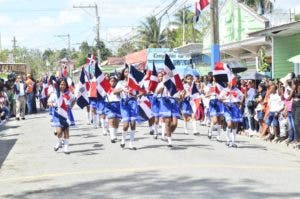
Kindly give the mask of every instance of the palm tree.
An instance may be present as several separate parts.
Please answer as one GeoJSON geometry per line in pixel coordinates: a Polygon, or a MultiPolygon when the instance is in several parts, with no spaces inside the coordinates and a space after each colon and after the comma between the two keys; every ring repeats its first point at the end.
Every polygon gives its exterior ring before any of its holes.
{"type": "Polygon", "coordinates": [[[161,33],[164,31],[161,31],[161,25],[160,20],[157,20],[155,16],[149,16],[151,17],[147,17],[145,22],[142,22],[138,30],[139,36],[140,34],[139,39],[138,44],[139,42],[139,48],[143,49],[146,48],[159,48],[163,46],[165,42],[165,36],[161,33]]]}
{"type": "Polygon", "coordinates": [[[170,22],[169,25],[170,26],[175,26],[177,29],[177,34],[176,41],[173,43],[182,44],[183,36],[183,25],[185,30],[184,32],[185,42],[186,43],[191,43],[200,42],[201,40],[200,31],[195,28],[194,17],[194,13],[187,8],[186,7],[177,11],[174,16],[175,17],[174,21],[170,22]]]}

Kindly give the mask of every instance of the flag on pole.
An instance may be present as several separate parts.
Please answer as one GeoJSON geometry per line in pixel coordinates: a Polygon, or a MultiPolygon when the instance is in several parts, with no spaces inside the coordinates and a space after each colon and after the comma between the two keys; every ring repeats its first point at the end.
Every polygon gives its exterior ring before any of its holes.
{"type": "Polygon", "coordinates": [[[199,0],[200,8],[200,10],[202,10],[206,8],[209,4],[209,1],[207,0],[199,0]]]}
{"type": "Polygon", "coordinates": [[[201,96],[199,92],[195,83],[193,83],[191,94],[190,99],[191,99],[190,102],[191,108],[192,106],[193,113],[196,113],[196,110],[200,107],[201,101],[201,96]]]}
{"type": "Polygon", "coordinates": [[[145,90],[141,88],[142,87],[138,84],[143,80],[144,76],[144,73],[143,73],[139,71],[133,66],[132,65],[129,67],[128,82],[128,87],[132,90],[138,91],[144,93],[145,93],[145,90]]]}
{"type": "Polygon", "coordinates": [[[201,11],[200,5],[199,2],[195,2],[195,21],[198,22],[200,17],[201,11]]]}
{"type": "Polygon", "coordinates": [[[90,105],[89,104],[88,94],[89,88],[89,84],[86,80],[85,70],[83,66],[82,68],[81,74],[80,76],[79,87],[77,99],[77,105],[82,109],[86,106],[90,105]]]}
{"type": "Polygon", "coordinates": [[[151,92],[155,92],[156,88],[158,84],[158,76],[154,62],[153,63],[153,67],[150,78],[149,82],[148,91],[151,92]]]}
{"type": "Polygon", "coordinates": [[[97,61],[95,64],[95,71],[96,83],[98,94],[102,96],[103,97],[110,91],[111,87],[108,79],[105,78],[104,74],[100,69],[97,61]]]}
{"type": "Polygon", "coordinates": [[[182,91],[184,89],[183,86],[182,82],[179,75],[176,71],[175,67],[172,62],[169,56],[166,53],[164,63],[165,65],[164,70],[166,74],[165,73],[164,80],[164,85],[167,89],[171,95],[172,96],[174,96],[178,91],[182,91]]]}
{"type": "Polygon", "coordinates": [[[147,97],[143,96],[138,100],[138,114],[139,116],[138,121],[141,122],[147,121],[151,118],[153,117],[151,109],[151,103],[149,99],[147,97]]]}
{"type": "Polygon", "coordinates": [[[213,75],[217,83],[221,85],[222,87],[226,87],[226,85],[228,82],[232,82],[235,86],[236,84],[236,78],[229,68],[227,64],[226,63],[218,62],[215,65],[213,72],[213,75]]]}
{"type": "Polygon", "coordinates": [[[96,56],[92,54],[88,54],[86,61],[86,63],[90,65],[90,64],[94,65],[96,61],[96,56]]]}
{"type": "Polygon", "coordinates": [[[64,127],[65,127],[69,126],[68,121],[68,107],[64,99],[64,96],[62,95],[60,95],[58,99],[58,103],[57,112],[60,124],[64,127]]]}

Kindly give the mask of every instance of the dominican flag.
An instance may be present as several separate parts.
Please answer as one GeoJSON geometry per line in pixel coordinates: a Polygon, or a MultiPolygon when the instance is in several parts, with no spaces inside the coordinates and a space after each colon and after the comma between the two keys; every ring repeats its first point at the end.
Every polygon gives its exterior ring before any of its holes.
{"type": "Polygon", "coordinates": [[[85,70],[83,66],[82,68],[81,74],[80,76],[79,89],[77,97],[77,105],[82,109],[86,106],[90,105],[89,104],[88,94],[89,88],[90,86],[88,81],[86,81],[86,79],[85,70]]]}
{"type": "Polygon", "coordinates": [[[153,63],[153,69],[152,69],[150,78],[148,87],[148,91],[151,92],[155,92],[156,88],[158,84],[158,76],[154,62],[153,63]]]}
{"type": "Polygon", "coordinates": [[[202,10],[206,8],[209,4],[209,1],[207,0],[199,0],[200,10],[202,10]]]}
{"type": "Polygon", "coordinates": [[[88,65],[92,64],[90,65],[94,65],[96,61],[96,56],[92,54],[88,54],[88,56],[86,60],[86,62],[88,65]]]}
{"type": "Polygon", "coordinates": [[[231,71],[226,63],[218,62],[215,65],[213,72],[213,75],[217,83],[221,85],[222,87],[226,87],[226,85],[228,82],[232,82],[235,86],[236,84],[236,79],[234,75],[231,71]]]}
{"type": "Polygon", "coordinates": [[[200,3],[199,2],[195,2],[195,21],[198,22],[200,17],[201,12],[200,3]]]}
{"type": "Polygon", "coordinates": [[[95,72],[96,82],[96,86],[98,94],[102,96],[103,98],[111,89],[111,87],[108,79],[105,78],[104,74],[100,69],[98,65],[98,62],[96,62],[95,65],[95,72]]]}
{"type": "Polygon", "coordinates": [[[172,62],[169,56],[166,53],[165,57],[165,61],[164,63],[165,65],[164,70],[166,74],[165,73],[164,80],[164,85],[167,89],[171,95],[172,96],[174,96],[178,91],[182,91],[184,89],[183,86],[182,82],[179,75],[176,71],[175,67],[172,62]]]}
{"type": "Polygon", "coordinates": [[[143,73],[139,71],[133,66],[132,65],[129,67],[128,82],[128,87],[132,90],[138,91],[144,93],[145,93],[145,90],[141,88],[140,83],[143,79],[144,77],[144,73],[143,73]]]}
{"type": "Polygon", "coordinates": [[[66,103],[64,98],[66,97],[64,97],[65,93],[64,95],[60,95],[60,97],[58,99],[58,103],[57,112],[59,119],[60,124],[64,127],[65,127],[69,126],[68,121],[68,107],[66,103]]]}
{"type": "Polygon", "coordinates": [[[141,122],[147,121],[153,117],[151,109],[151,103],[149,99],[147,97],[143,96],[138,100],[138,113],[139,117],[138,121],[141,122]]]}
{"type": "Polygon", "coordinates": [[[200,107],[201,103],[201,96],[195,83],[193,83],[190,99],[190,104],[192,108],[194,114],[195,112],[196,114],[197,109],[200,107]]]}

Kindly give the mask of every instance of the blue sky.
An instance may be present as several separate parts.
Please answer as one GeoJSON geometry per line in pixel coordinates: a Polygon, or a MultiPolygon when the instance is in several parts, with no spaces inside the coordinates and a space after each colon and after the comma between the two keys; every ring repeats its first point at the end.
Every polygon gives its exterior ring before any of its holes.
{"type": "MultiPolygon", "coordinates": [[[[96,3],[98,4],[101,24],[101,39],[105,41],[109,47],[115,49],[121,44],[115,40],[125,39],[124,35],[133,35],[135,29],[145,17],[157,12],[173,0],[94,0],[90,1],[86,0],[0,0],[0,28],[2,48],[6,48],[11,49],[13,36],[16,36],[18,46],[43,49],[49,48],[56,49],[60,49],[67,46],[67,41],[61,38],[55,37],[55,35],[61,35],[70,34],[72,47],[77,48],[79,43],[86,40],[91,46],[95,37],[95,14],[93,9],[74,9],[73,5],[96,3]]],[[[300,12],[300,0],[275,0],[275,7],[280,7],[286,9],[292,6],[296,8],[297,12],[300,12]]],[[[188,5],[192,5],[195,0],[179,0],[170,13],[179,7],[184,1],[188,5]]],[[[163,20],[169,20],[166,16],[163,20]]]]}

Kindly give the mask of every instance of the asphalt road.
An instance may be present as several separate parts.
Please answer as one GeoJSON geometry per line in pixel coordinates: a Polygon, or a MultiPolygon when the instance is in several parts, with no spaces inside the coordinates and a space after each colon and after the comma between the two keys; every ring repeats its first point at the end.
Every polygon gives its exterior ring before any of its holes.
{"type": "Polygon", "coordinates": [[[44,113],[28,116],[25,121],[11,121],[4,126],[0,127],[0,198],[131,198],[252,198],[300,198],[300,151],[287,147],[283,144],[267,143],[258,139],[244,136],[238,136],[238,149],[227,148],[224,143],[219,143],[206,137],[207,127],[199,127],[200,136],[184,135],[182,125],[177,129],[173,137],[174,147],[171,149],[167,147],[165,142],[159,139],[155,140],[149,134],[146,124],[138,125],[136,144],[138,151],[132,151],[127,148],[121,149],[118,142],[114,144],[110,143],[109,137],[102,134],[100,129],[95,129],[86,124],[85,113],[76,109],[77,127],[70,130],[70,156],[60,152],[54,152],[53,149],[56,139],[51,128],[48,114],[44,113]]]}

